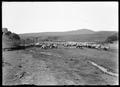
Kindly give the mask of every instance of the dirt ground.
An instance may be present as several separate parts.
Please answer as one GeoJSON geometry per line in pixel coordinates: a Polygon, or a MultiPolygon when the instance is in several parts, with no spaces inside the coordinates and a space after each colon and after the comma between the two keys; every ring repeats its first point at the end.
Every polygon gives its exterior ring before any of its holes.
{"type": "Polygon", "coordinates": [[[3,61],[2,72],[3,80],[3,85],[19,85],[24,84],[43,85],[117,85],[118,83],[118,78],[119,77],[110,75],[104,72],[98,68],[94,66],[89,62],[87,61],[92,61],[99,65],[100,65],[107,69],[109,71],[118,74],[118,51],[112,52],[114,51],[103,51],[94,49],[90,49],[84,48],[85,49],[73,48],[68,48],[50,49],[46,49],[48,50],[37,48],[39,47],[31,47],[33,48],[28,48],[24,50],[10,51],[3,51],[3,55],[2,59],[3,61]]]}

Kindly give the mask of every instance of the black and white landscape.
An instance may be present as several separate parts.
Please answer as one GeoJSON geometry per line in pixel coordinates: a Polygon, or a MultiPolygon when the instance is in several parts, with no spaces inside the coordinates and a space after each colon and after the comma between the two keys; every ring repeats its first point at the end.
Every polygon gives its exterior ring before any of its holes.
{"type": "MultiPolygon", "coordinates": [[[[35,2],[29,5],[24,3],[17,2],[12,4],[9,2],[3,2],[3,8],[2,6],[4,17],[3,14],[2,42],[2,85],[58,85],[118,85],[119,73],[118,64],[119,66],[118,57],[118,49],[119,51],[118,45],[119,41],[118,32],[119,31],[113,30],[112,22],[106,23],[106,25],[109,24],[112,26],[109,30],[108,28],[102,30],[103,25],[99,26],[97,31],[94,26],[93,29],[86,25],[87,28],[80,28],[75,30],[72,28],[68,30],[64,31],[65,27],[60,24],[61,28],[61,31],[55,31],[51,29],[53,26],[51,24],[56,23],[55,27],[58,23],[57,19],[56,22],[54,16],[50,16],[54,19],[52,20],[48,17],[53,13],[49,13],[49,10],[45,10],[49,14],[44,14],[43,19],[50,21],[51,25],[47,24],[44,25],[44,21],[39,27],[37,31],[35,26],[33,29],[34,23],[34,17],[33,17],[24,10],[23,7],[26,9],[29,8],[27,12],[31,11],[30,8],[36,8],[37,13],[40,5],[44,6],[42,8],[48,9],[53,7],[55,7],[55,2],[51,2],[49,8],[45,4],[46,3],[37,5],[35,2]],[[6,15],[7,11],[9,12],[7,7],[12,10],[15,6],[13,13],[16,14],[10,16],[6,15]],[[17,9],[18,7],[20,12],[26,12],[21,14],[18,19],[17,9]],[[23,18],[30,16],[33,22],[28,22],[31,21],[23,18]],[[46,30],[42,32],[47,27],[51,27],[50,29],[46,30]],[[40,27],[41,25],[42,27],[45,26],[43,30],[40,27]],[[13,30],[13,26],[14,25],[16,29],[13,30]],[[22,27],[19,30],[19,25],[22,27]],[[34,32],[28,32],[32,30],[34,32]],[[13,24],[9,24],[12,22],[13,24]],[[26,24],[24,25],[24,21],[26,24]],[[23,26],[29,27],[27,28],[23,26]],[[33,25],[29,24],[32,23],[33,25]],[[17,4],[20,3],[20,5],[17,4]],[[16,24],[13,23],[16,22],[16,24]]],[[[59,3],[59,6],[55,9],[59,10],[62,15],[62,12],[66,18],[63,8],[68,9],[71,13],[71,10],[69,6],[73,6],[73,9],[79,12],[80,7],[76,9],[73,5],[78,6],[80,2],[72,3],[74,4],[68,4],[71,2],[56,2],[57,6],[59,3]],[[63,10],[57,9],[59,7],[63,10]]],[[[108,14],[110,11],[111,13],[114,8],[112,10],[108,9],[116,6],[112,4],[104,4],[100,2],[94,4],[87,3],[88,7],[91,6],[96,6],[96,4],[100,6],[105,5],[104,8],[108,10],[108,14]]],[[[77,20],[76,18],[73,23],[78,24],[79,16],[77,20]]],[[[39,18],[35,20],[43,21],[39,19],[40,14],[37,16],[35,12],[34,14],[39,18]]],[[[85,3],[81,4],[86,11],[85,3]]],[[[60,18],[59,20],[64,16],[59,14],[60,18]]],[[[94,24],[98,22],[93,19],[94,24]]],[[[65,23],[66,19],[61,22],[65,23]]],[[[103,7],[99,7],[99,9],[103,9],[103,7]]],[[[105,14],[101,14],[103,18],[105,14]]],[[[96,17],[101,17],[101,16],[96,15],[96,17]]],[[[68,16],[71,17],[71,21],[73,16],[68,16]]],[[[41,10],[39,11],[42,15],[41,10]]],[[[105,22],[101,19],[103,23],[105,22]]],[[[37,21],[36,23],[40,24],[37,21]]],[[[81,25],[82,27],[82,20],[81,25]]],[[[82,18],[85,19],[87,18],[82,18]]]]}

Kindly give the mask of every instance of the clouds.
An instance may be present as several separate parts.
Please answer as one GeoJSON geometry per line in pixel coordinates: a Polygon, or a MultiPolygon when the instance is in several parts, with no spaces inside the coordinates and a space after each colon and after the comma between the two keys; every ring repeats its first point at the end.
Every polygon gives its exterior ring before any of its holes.
{"type": "Polygon", "coordinates": [[[15,2],[6,2],[2,3],[2,19],[3,27],[7,27],[14,30],[11,30],[17,33],[38,32],[57,31],[63,31],[74,30],[78,29],[85,28],[96,30],[102,30],[106,29],[111,30],[117,30],[118,28],[118,3],[116,2],[75,2],[15,2]]]}

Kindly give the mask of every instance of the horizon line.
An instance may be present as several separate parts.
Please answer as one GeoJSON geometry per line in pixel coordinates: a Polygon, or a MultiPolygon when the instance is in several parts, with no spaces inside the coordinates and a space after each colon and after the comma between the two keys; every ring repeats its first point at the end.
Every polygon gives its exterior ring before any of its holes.
{"type": "MultiPolygon", "coordinates": [[[[118,32],[118,30],[95,30],[84,28],[80,29],[73,30],[61,31],[51,31],[39,32],[27,32],[21,33],[13,32],[14,33],[19,34],[23,34],[36,33],[60,33],[69,32],[82,30],[87,30],[95,32],[108,31],[113,31],[118,32]]],[[[10,31],[12,32],[13,31],[9,30],[9,28],[5,27],[3,28],[7,28],[9,32],[10,31]]]]}

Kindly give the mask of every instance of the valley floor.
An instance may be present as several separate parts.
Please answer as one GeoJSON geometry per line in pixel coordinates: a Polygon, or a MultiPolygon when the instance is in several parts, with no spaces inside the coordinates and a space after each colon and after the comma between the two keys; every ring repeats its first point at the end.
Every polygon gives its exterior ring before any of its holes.
{"type": "Polygon", "coordinates": [[[24,84],[43,85],[117,85],[118,83],[118,53],[116,50],[115,52],[109,51],[102,51],[93,49],[89,49],[85,48],[84,49],[70,48],[48,49],[47,50],[34,47],[30,48],[28,48],[24,50],[8,51],[3,51],[3,56],[2,61],[3,59],[2,71],[3,81],[3,85],[20,85],[24,84]],[[104,69],[99,68],[100,66],[104,68],[104,69]],[[112,73],[114,74],[109,74],[112,73]]]}

